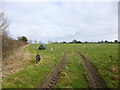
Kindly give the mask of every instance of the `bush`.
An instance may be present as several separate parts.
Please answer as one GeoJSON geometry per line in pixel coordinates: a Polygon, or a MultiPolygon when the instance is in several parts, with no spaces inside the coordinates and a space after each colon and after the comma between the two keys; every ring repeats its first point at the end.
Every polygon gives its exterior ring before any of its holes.
{"type": "Polygon", "coordinates": [[[28,39],[24,36],[20,36],[22,37],[18,37],[18,40],[23,41],[26,43],[27,43],[28,39]]]}

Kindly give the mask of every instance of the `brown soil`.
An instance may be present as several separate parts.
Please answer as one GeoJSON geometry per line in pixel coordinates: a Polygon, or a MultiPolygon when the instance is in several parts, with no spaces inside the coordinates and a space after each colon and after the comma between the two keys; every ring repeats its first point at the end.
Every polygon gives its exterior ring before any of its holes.
{"type": "Polygon", "coordinates": [[[89,88],[106,88],[105,82],[104,81],[100,74],[98,73],[97,69],[93,64],[92,62],[79,52],[76,52],[82,57],[83,63],[82,62],[83,66],[87,68],[87,71],[86,78],[88,81],[89,88]]]}
{"type": "Polygon", "coordinates": [[[64,54],[61,59],[62,60],[58,63],[57,67],[56,65],[55,67],[48,75],[41,83],[37,88],[53,88],[54,86],[57,82],[59,78],[59,73],[64,69],[67,64],[67,61],[65,56],[66,54],[65,52],[64,54]]]}
{"type": "Polygon", "coordinates": [[[9,56],[8,58],[3,60],[2,63],[2,75],[4,76],[9,75],[13,73],[17,72],[23,69],[25,64],[29,63],[28,62],[29,59],[30,61],[30,53],[29,53],[24,50],[26,46],[22,46],[24,47],[21,47],[14,51],[13,55],[9,56]]]}

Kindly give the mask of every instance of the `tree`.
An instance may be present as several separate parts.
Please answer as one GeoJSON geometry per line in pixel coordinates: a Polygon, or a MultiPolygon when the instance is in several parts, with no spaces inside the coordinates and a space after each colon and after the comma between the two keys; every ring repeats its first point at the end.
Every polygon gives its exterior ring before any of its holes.
{"type": "Polygon", "coordinates": [[[118,40],[114,40],[115,43],[118,43],[118,40]]]}
{"type": "Polygon", "coordinates": [[[23,41],[26,43],[27,43],[28,39],[24,36],[20,36],[22,37],[18,37],[18,40],[23,41]]]}
{"type": "Polygon", "coordinates": [[[39,44],[41,44],[41,41],[39,41],[39,44]]]}
{"type": "Polygon", "coordinates": [[[104,41],[101,41],[101,43],[104,43],[104,41]]]}
{"type": "Polygon", "coordinates": [[[34,43],[37,44],[37,40],[35,40],[34,43]]]}
{"type": "Polygon", "coordinates": [[[2,39],[4,39],[8,37],[8,30],[7,32],[9,24],[8,21],[3,12],[1,13],[0,14],[0,33],[3,33],[1,34],[0,34],[2,37],[2,39]]]}
{"type": "Polygon", "coordinates": [[[66,43],[66,41],[61,42],[64,43],[66,43]]]}
{"type": "Polygon", "coordinates": [[[105,43],[108,43],[107,39],[106,41],[105,39],[105,43]]]}
{"type": "Polygon", "coordinates": [[[76,43],[83,43],[81,41],[77,41],[76,43]]]}
{"type": "Polygon", "coordinates": [[[72,42],[75,43],[78,41],[74,39],[72,42]]]}
{"type": "Polygon", "coordinates": [[[3,59],[5,57],[5,55],[7,55],[8,54],[8,50],[10,51],[10,44],[7,44],[10,43],[11,40],[11,38],[8,37],[8,26],[9,26],[9,24],[7,18],[5,16],[3,12],[0,12],[0,56],[2,56],[3,55],[3,59]],[[3,54],[1,55],[1,53],[3,54]],[[1,52],[2,51],[2,52],[1,52]]]}
{"type": "Polygon", "coordinates": [[[60,42],[56,41],[53,43],[57,44],[60,42]]]}
{"type": "Polygon", "coordinates": [[[53,41],[49,40],[48,43],[49,44],[53,43],[53,41]]]}
{"type": "Polygon", "coordinates": [[[30,44],[32,44],[32,40],[29,39],[28,42],[30,44]]]}

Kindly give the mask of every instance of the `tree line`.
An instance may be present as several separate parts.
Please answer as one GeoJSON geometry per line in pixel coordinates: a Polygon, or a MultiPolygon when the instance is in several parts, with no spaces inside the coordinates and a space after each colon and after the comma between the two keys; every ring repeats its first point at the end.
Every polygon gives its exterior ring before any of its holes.
{"type": "Polygon", "coordinates": [[[73,39],[75,40],[70,41],[72,42],[61,41],[63,42],[54,41],[56,42],[50,41],[48,41],[48,43],[55,44],[62,44],[66,43],[70,44],[77,43],[120,43],[120,41],[116,40],[112,41],[107,41],[109,40],[95,42],[91,41],[92,42],[88,41],[84,41],[84,42],[77,40],[73,39]]]}
{"type": "MultiPolygon", "coordinates": [[[[75,40],[70,41],[72,42],[62,41],[63,42],[53,41],[50,40],[46,43],[51,44],[66,44],[64,43],[68,44],[81,43],[120,43],[120,41],[116,40],[112,41],[107,41],[109,40],[95,42],[91,41],[92,42],[88,41],[83,41],[85,42],[77,40],[73,39],[75,40]]],[[[29,38],[29,41],[27,38],[26,37],[22,36],[25,38],[26,38],[25,40],[23,38],[23,42],[24,41],[28,43],[31,44],[41,44],[43,42],[35,40],[30,40],[29,38]],[[27,40],[27,41],[26,40],[27,39],[27,40]]],[[[21,40],[20,38],[17,39],[21,40]]]]}

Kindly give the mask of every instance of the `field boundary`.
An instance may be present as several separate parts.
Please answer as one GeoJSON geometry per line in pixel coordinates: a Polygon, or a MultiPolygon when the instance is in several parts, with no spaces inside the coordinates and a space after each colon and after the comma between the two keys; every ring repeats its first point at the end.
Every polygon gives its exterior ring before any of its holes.
{"type": "Polygon", "coordinates": [[[88,82],[88,87],[91,88],[107,88],[105,82],[102,77],[97,70],[97,67],[94,66],[93,63],[82,54],[78,51],[77,53],[81,56],[82,60],[83,60],[82,65],[87,68],[87,71],[86,75],[85,75],[88,82]]]}
{"type": "Polygon", "coordinates": [[[55,66],[55,67],[48,75],[41,83],[37,88],[53,88],[55,84],[56,84],[58,79],[59,79],[59,73],[64,69],[67,64],[67,61],[65,56],[66,54],[66,52],[64,52],[64,54],[61,59],[62,60],[58,63],[59,64],[55,66]]]}

